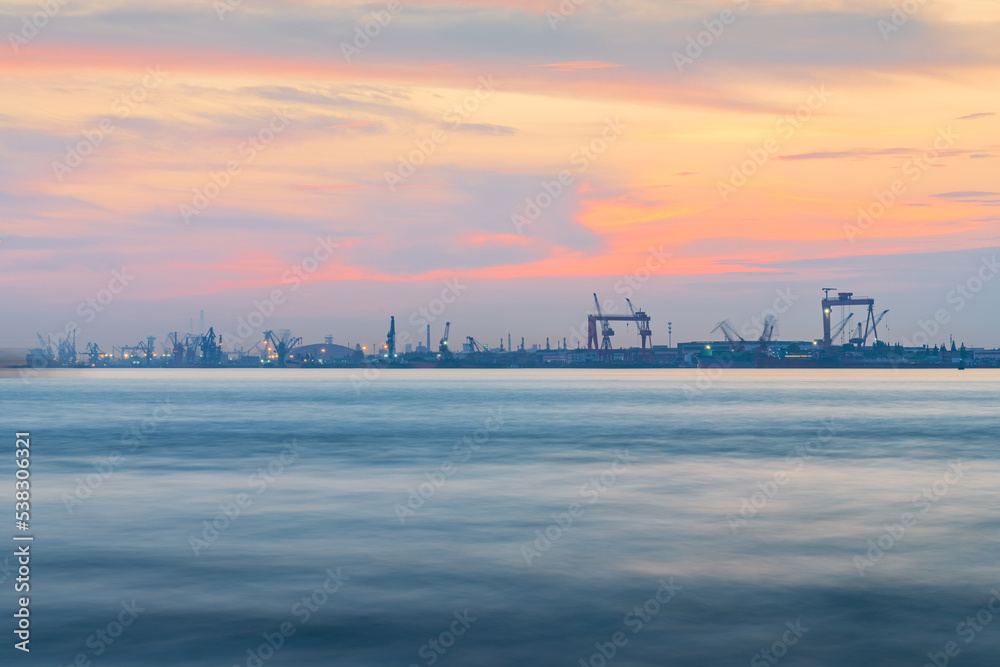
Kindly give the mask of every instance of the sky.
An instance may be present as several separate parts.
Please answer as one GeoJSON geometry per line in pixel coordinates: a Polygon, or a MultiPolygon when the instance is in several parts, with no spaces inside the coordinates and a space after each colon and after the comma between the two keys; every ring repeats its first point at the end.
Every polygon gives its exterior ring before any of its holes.
{"type": "MultiPolygon", "coordinates": [[[[392,315],[404,340],[423,341],[430,323],[434,345],[449,320],[453,339],[471,335],[494,347],[509,334],[530,344],[567,338],[573,348],[596,292],[607,310],[623,312],[626,297],[651,316],[655,344],[692,340],[711,340],[714,324],[727,317],[747,333],[774,308],[780,338],[810,340],[821,336],[821,287],[874,297],[891,340],[910,340],[922,330],[933,340],[998,348],[1000,213],[1000,4],[992,0],[906,1],[802,0],[738,1],[556,0],[336,2],[45,0],[0,2],[0,347],[26,347],[75,327],[79,347],[92,340],[105,348],[198,328],[199,313],[235,347],[254,345],[262,329],[289,329],[307,342],[382,343],[392,315]]],[[[634,344],[635,331],[622,331],[615,344],[634,344]]]]}

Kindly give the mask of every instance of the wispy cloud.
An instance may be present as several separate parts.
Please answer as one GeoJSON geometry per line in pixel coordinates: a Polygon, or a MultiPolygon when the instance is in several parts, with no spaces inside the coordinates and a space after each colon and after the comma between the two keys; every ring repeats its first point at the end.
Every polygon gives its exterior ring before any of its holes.
{"type": "Polygon", "coordinates": [[[859,149],[844,151],[821,151],[806,153],[779,156],[778,160],[809,160],[832,159],[855,158],[859,159],[876,156],[891,155],[904,155],[913,153],[915,149],[909,148],[898,148],[872,149],[859,149]]]}
{"type": "Polygon", "coordinates": [[[1000,193],[996,192],[978,191],[959,191],[955,192],[940,193],[931,195],[933,197],[955,199],[965,199],[977,197],[987,197],[1000,196],[1000,193]]]}

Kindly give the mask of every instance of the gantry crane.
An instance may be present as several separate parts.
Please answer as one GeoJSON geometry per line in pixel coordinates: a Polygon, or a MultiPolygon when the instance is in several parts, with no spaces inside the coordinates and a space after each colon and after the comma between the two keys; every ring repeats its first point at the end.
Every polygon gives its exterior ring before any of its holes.
{"type": "Polygon", "coordinates": [[[824,293],[824,297],[821,303],[822,307],[823,328],[824,334],[822,344],[824,348],[829,348],[832,344],[832,340],[839,332],[831,334],[831,320],[833,307],[837,306],[846,307],[859,305],[868,307],[864,334],[859,337],[866,340],[869,335],[874,334],[878,341],[876,328],[879,320],[874,313],[874,299],[870,297],[857,297],[851,292],[838,292],[835,299],[830,298],[829,293],[837,288],[821,288],[824,293]]]}
{"type": "Polygon", "coordinates": [[[635,322],[642,339],[642,350],[643,356],[653,353],[651,343],[647,354],[646,344],[651,338],[650,318],[644,311],[634,309],[630,301],[628,301],[631,314],[627,315],[611,315],[603,312],[595,292],[593,295],[597,313],[588,315],[588,350],[598,350],[604,356],[608,356],[612,350],[611,337],[615,334],[610,324],[611,321],[618,321],[635,322]],[[601,326],[601,342],[598,346],[597,325],[599,321],[601,326]]]}

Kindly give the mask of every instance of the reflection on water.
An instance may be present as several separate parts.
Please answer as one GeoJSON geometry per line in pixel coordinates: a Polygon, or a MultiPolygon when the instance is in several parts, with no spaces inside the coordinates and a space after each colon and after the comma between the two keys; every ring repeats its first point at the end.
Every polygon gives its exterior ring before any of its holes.
{"type": "MultiPolygon", "coordinates": [[[[81,654],[96,665],[595,665],[864,665],[922,665],[955,641],[955,665],[995,665],[1000,645],[1000,622],[959,626],[989,605],[1000,580],[1000,464],[997,422],[1000,373],[973,371],[733,371],[697,386],[701,371],[454,371],[387,371],[360,388],[348,371],[100,371],[21,382],[0,378],[5,429],[32,431],[34,484],[33,639],[29,664],[69,665],[81,654]],[[140,610],[127,627],[118,624],[124,603],[140,610]]],[[[10,565],[0,560],[0,578],[11,580],[10,565]]]]}

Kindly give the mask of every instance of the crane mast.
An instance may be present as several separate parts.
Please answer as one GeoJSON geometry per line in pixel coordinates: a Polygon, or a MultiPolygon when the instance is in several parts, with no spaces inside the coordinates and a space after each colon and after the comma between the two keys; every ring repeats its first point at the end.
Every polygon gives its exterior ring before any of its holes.
{"type": "Polygon", "coordinates": [[[439,342],[439,353],[442,355],[449,355],[450,351],[448,346],[448,342],[450,327],[450,322],[446,322],[446,326],[442,337],[439,342]]]}

